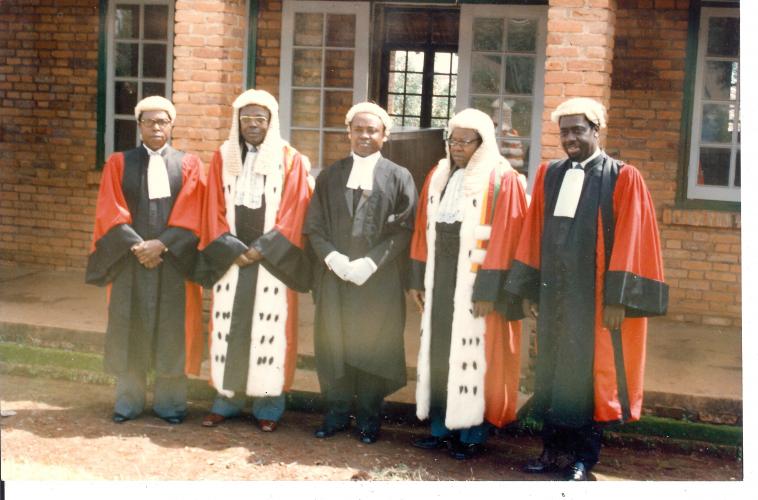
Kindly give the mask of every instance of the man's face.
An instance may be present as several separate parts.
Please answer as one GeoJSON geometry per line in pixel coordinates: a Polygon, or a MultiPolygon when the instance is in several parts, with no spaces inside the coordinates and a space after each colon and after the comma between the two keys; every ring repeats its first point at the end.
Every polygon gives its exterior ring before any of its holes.
{"type": "Polygon", "coordinates": [[[242,136],[245,141],[250,144],[257,147],[264,141],[269,127],[271,115],[268,109],[262,106],[256,105],[249,105],[240,109],[239,116],[239,129],[242,136]]]}
{"type": "Polygon", "coordinates": [[[455,166],[461,168],[465,168],[473,155],[481,144],[481,139],[479,135],[474,129],[464,128],[455,128],[449,137],[448,141],[450,156],[455,166]]]}
{"type": "Polygon", "coordinates": [[[561,145],[568,156],[572,161],[579,162],[583,161],[593,154],[598,146],[598,131],[587,119],[582,113],[575,115],[569,115],[561,117],[559,121],[561,145]]]}
{"type": "Polygon", "coordinates": [[[374,153],[381,150],[382,145],[387,139],[383,123],[379,117],[373,114],[364,112],[356,114],[353,118],[349,126],[348,138],[350,139],[352,151],[359,156],[364,157],[369,156],[374,153]]]}
{"type": "Polygon", "coordinates": [[[166,111],[159,110],[143,111],[139,121],[139,128],[143,143],[152,150],[156,151],[163,147],[171,137],[172,125],[169,115],[166,111]]]}

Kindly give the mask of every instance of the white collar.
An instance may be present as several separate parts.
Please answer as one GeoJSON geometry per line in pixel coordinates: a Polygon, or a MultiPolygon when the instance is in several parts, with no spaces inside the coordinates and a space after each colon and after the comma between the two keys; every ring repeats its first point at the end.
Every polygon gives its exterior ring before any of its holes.
{"type": "Polygon", "coordinates": [[[152,150],[143,143],[143,147],[147,150],[148,154],[148,155],[153,154],[159,154],[159,155],[168,147],[168,143],[166,143],[158,150],[154,151],[152,150]]]}
{"type": "MultiPolygon", "coordinates": [[[[598,147],[592,155],[583,161],[578,163],[581,167],[581,168],[585,168],[587,164],[600,155],[602,152],[601,148],[598,147]]],[[[572,162],[572,166],[576,165],[577,162],[572,162]]]]}
{"type": "Polygon", "coordinates": [[[373,175],[375,167],[381,156],[380,150],[368,156],[362,157],[352,152],[353,163],[346,187],[353,189],[361,189],[370,191],[373,187],[373,175]]]}
{"type": "Polygon", "coordinates": [[[259,146],[256,146],[245,141],[245,144],[247,148],[248,152],[258,153],[259,146]]]}

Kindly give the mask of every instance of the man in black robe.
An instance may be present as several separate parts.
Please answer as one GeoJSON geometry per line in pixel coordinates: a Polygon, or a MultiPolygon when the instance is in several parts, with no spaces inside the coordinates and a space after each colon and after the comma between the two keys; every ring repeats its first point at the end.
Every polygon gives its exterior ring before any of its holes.
{"type": "Polygon", "coordinates": [[[315,322],[315,352],[318,375],[326,407],[325,421],[314,435],[321,439],[348,428],[352,401],[356,397],[356,420],[360,440],[367,444],[375,442],[379,432],[381,407],[384,397],[406,384],[406,372],[403,337],[405,309],[401,269],[412,233],[417,197],[410,171],[382,157],[380,151],[389,134],[391,120],[383,109],[373,103],[360,103],[351,108],[345,117],[353,154],[328,167],[319,175],[306,219],[304,233],[308,236],[317,260],[313,288],[316,305],[315,322]]]}

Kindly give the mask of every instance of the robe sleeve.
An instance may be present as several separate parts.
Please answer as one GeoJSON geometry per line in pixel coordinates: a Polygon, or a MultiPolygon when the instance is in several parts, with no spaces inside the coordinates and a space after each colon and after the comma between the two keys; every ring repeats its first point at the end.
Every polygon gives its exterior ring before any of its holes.
{"type": "Polygon", "coordinates": [[[104,167],[97,200],[94,232],[90,249],[85,276],[85,281],[90,284],[103,286],[113,281],[123,267],[132,246],[144,241],[131,226],[132,218],[122,188],[122,181],[124,165],[124,158],[123,153],[115,153],[108,158],[104,167]]]}
{"type": "Polygon", "coordinates": [[[380,268],[388,263],[392,262],[398,257],[405,254],[407,259],[407,252],[413,231],[418,194],[410,172],[406,169],[402,168],[397,170],[395,201],[395,206],[390,208],[392,221],[385,223],[383,234],[381,239],[366,255],[380,268]]]}
{"type": "Polygon", "coordinates": [[[428,256],[427,237],[427,227],[428,221],[427,216],[428,194],[429,187],[433,175],[436,170],[436,165],[428,174],[421,192],[419,199],[413,235],[411,240],[410,249],[410,259],[408,283],[408,288],[418,290],[425,290],[424,284],[426,264],[428,256]]]}
{"type": "Polygon", "coordinates": [[[202,162],[197,156],[190,154],[185,154],[182,163],[182,187],[173,206],[167,223],[167,227],[158,238],[166,246],[168,250],[164,257],[172,262],[186,277],[190,277],[194,270],[197,253],[197,246],[200,238],[202,206],[206,182],[202,162]]]}
{"type": "Polygon", "coordinates": [[[264,257],[264,267],[289,287],[303,293],[310,289],[311,273],[310,262],[304,250],[303,224],[312,193],[308,180],[308,172],[301,154],[294,150],[285,147],[285,164],[287,165],[280,204],[274,229],[261,236],[252,244],[264,257]]]}
{"type": "Polygon", "coordinates": [[[532,197],[522,228],[511,269],[506,280],[505,287],[506,291],[537,303],[539,299],[541,258],[541,242],[544,223],[544,181],[548,165],[543,163],[536,174],[532,197]]]}
{"type": "Polygon", "coordinates": [[[309,204],[304,225],[304,230],[307,235],[311,249],[315,255],[319,262],[323,263],[325,258],[333,251],[337,250],[335,246],[331,241],[331,237],[327,217],[329,209],[329,202],[328,198],[329,194],[328,177],[325,170],[317,177],[313,194],[309,204]]]}
{"type": "Polygon", "coordinates": [[[516,171],[508,171],[501,179],[501,186],[496,202],[490,237],[484,261],[477,272],[473,290],[472,300],[495,302],[497,310],[509,320],[521,319],[523,315],[520,298],[504,289],[512,265],[527,208],[525,192],[516,171]]]}
{"type": "Polygon", "coordinates": [[[609,305],[614,304],[624,304],[628,317],[658,316],[666,313],[668,302],[668,287],[664,281],[661,246],[653,202],[642,176],[636,168],[630,165],[626,165],[620,170],[613,196],[613,208],[615,220],[614,241],[609,267],[605,277],[604,302],[609,305]]]}
{"type": "Polygon", "coordinates": [[[248,247],[231,233],[226,218],[226,204],[222,173],[223,164],[220,152],[216,151],[213,156],[209,170],[206,190],[202,205],[200,240],[199,246],[200,254],[195,267],[193,279],[206,287],[211,287],[229,268],[237,257],[248,250],[248,247]]]}

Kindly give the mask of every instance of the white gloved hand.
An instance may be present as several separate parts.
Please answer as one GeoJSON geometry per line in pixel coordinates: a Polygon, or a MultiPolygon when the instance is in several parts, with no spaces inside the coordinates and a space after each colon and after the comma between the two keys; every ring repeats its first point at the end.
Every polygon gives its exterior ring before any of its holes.
{"type": "Polygon", "coordinates": [[[376,271],[377,267],[373,260],[368,257],[364,257],[359,259],[354,260],[349,263],[349,270],[346,280],[353,282],[356,286],[361,286],[369,279],[372,274],[376,271]]]}
{"type": "Polygon", "coordinates": [[[328,268],[343,280],[347,281],[347,277],[350,270],[350,261],[348,257],[336,251],[332,251],[324,260],[328,268]]]}

